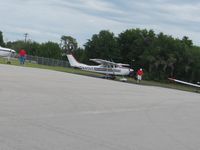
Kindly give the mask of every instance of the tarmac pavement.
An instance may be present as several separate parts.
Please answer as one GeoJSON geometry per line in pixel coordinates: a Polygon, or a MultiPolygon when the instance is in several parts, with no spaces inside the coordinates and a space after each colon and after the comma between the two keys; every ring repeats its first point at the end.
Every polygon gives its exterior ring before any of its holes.
{"type": "Polygon", "coordinates": [[[47,70],[7,65],[0,65],[0,150],[196,150],[200,149],[200,94],[158,87],[131,84],[77,75],[47,70]]]}

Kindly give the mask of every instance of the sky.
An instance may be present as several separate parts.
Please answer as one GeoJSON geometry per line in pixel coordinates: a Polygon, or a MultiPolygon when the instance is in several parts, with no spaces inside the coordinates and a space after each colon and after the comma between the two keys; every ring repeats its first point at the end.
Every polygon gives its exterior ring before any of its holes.
{"type": "Polygon", "coordinates": [[[157,33],[162,32],[165,34],[171,35],[175,38],[182,38],[183,36],[187,36],[193,41],[194,45],[200,46],[200,0],[127,0],[129,1],[121,0],[0,0],[0,29],[3,33],[4,39],[5,42],[9,41],[24,40],[25,38],[24,34],[28,33],[27,39],[41,43],[49,41],[60,42],[61,35],[71,36],[76,39],[81,48],[89,39],[91,39],[93,34],[97,34],[102,30],[108,30],[114,33],[116,36],[128,29],[138,28],[143,29],[153,29],[157,33]]]}

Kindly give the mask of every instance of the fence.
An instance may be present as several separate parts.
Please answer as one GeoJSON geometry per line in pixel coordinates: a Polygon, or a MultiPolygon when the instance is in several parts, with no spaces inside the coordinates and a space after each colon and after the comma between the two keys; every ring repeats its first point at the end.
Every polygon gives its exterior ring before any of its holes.
{"type": "Polygon", "coordinates": [[[69,67],[70,67],[69,62],[67,61],[55,59],[41,57],[29,55],[27,55],[26,60],[26,61],[30,63],[34,63],[43,65],[54,66],[69,67]]]}

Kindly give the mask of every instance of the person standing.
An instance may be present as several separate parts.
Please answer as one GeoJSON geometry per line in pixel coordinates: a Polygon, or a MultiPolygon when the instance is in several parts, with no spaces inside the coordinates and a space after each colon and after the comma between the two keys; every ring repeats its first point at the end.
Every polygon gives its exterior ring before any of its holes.
{"type": "Polygon", "coordinates": [[[137,83],[140,83],[142,79],[142,77],[144,73],[141,67],[137,72],[137,83]]]}
{"type": "Polygon", "coordinates": [[[23,65],[25,61],[26,53],[27,52],[23,49],[22,48],[19,52],[19,60],[21,65],[23,65]]]}

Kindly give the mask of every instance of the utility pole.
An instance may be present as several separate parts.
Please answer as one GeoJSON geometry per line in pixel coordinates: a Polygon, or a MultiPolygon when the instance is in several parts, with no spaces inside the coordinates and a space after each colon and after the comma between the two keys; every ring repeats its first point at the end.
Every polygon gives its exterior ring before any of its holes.
{"type": "Polygon", "coordinates": [[[25,38],[25,44],[27,40],[28,33],[26,33],[24,34],[25,38]]]}

